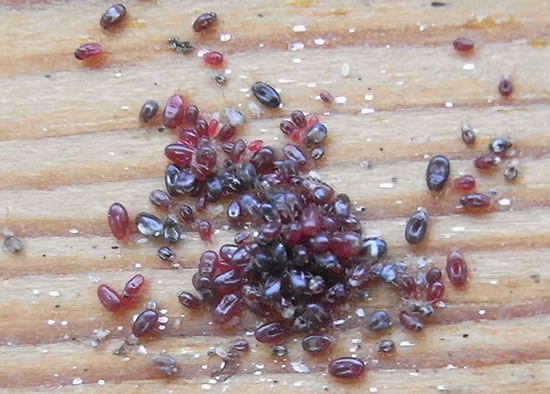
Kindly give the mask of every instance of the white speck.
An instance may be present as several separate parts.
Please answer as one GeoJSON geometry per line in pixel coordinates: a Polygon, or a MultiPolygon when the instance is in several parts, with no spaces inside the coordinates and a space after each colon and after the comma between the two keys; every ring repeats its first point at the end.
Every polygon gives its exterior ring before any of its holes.
{"type": "Polygon", "coordinates": [[[445,107],[450,108],[454,107],[453,106],[453,103],[448,101],[449,102],[445,102],[445,107]]]}
{"type": "Polygon", "coordinates": [[[49,296],[54,297],[60,297],[61,295],[59,291],[53,290],[55,291],[49,291],[48,294],[49,296]]]}
{"type": "Polygon", "coordinates": [[[294,83],[295,81],[296,80],[288,79],[281,78],[277,81],[282,84],[289,83],[294,83]]]}
{"type": "Polygon", "coordinates": [[[317,86],[317,83],[315,82],[310,82],[306,83],[306,86],[310,88],[313,88],[317,86]]]}
{"type": "Polygon", "coordinates": [[[41,292],[37,289],[34,289],[33,292],[34,295],[39,295],[40,293],[41,292]]]}
{"type": "Polygon", "coordinates": [[[309,373],[310,371],[310,370],[305,364],[298,362],[291,362],[291,367],[292,365],[293,370],[299,373],[309,373]]]}
{"type": "Polygon", "coordinates": [[[419,376],[419,373],[417,372],[410,372],[409,375],[412,376],[419,376]]]}
{"type": "Polygon", "coordinates": [[[260,44],[259,42],[258,47],[261,48],[265,47],[265,44],[261,43],[260,44]]]}
{"type": "Polygon", "coordinates": [[[370,114],[375,112],[375,108],[365,107],[361,109],[361,114],[370,114]]]}
{"type": "Polygon", "coordinates": [[[122,326],[117,326],[117,330],[120,331],[121,331],[125,328],[122,326]]]}
{"type": "Polygon", "coordinates": [[[120,107],[122,108],[120,109],[125,110],[129,110],[129,106],[125,105],[120,107]]]}
{"type": "Polygon", "coordinates": [[[251,89],[249,88],[240,88],[240,92],[245,93],[249,91],[251,89]]]}
{"type": "Polygon", "coordinates": [[[211,389],[211,385],[209,384],[202,384],[201,386],[201,390],[202,389],[207,391],[211,389]]]}
{"type": "Polygon", "coordinates": [[[136,242],[136,243],[141,244],[147,243],[149,242],[149,238],[145,238],[145,237],[143,238],[139,238],[136,242]]]}
{"type": "Polygon", "coordinates": [[[358,344],[362,343],[362,340],[359,338],[353,338],[352,341],[353,344],[358,344]]]}
{"type": "Polygon", "coordinates": [[[461,226],[455,226],[457,227],[452,227],[452,231],[459,232],[463,232],[465,231],[465,227],[461,226]]]}
{"type": "Polygon", "coordinates": [[[294,383],[294,386],[297,387],[301,387],[303,383],[300,381],[298,381],[294,383]]]}
{"type": "Polygon", "coordinates": [[[457,367],[452,364],[448,364],[446,367],[446,369],[457,369],[457,367]]]}
{"type": "Polygon", "coordinates": [[[445,390],[445,386],[441,385],[438,385],[437,388],[438,391],[443,391],[445,390]]]}
{"type": "Polygon", "coordinates": [[[396,205],[400,205],[404,203],[403,202],[402,200],[396,200],[395,203],[396,205]]]}
{"type": "Polygon", "coordinates": [[[162,325],[159,325],[158,328],[161,332],[162,331],[166,329],[166,326],[162,325]]]}
{"type": "Polygon", "coordinates": [[[43,349],[42,352],[43,354],[47,354],[48,352],[48,350],[47,349],[43,349]]]}
{"type": "Polygon", "coordinates": [[[335,102],[339,104],[345,104],[347,101],[347,97],[343,96],[337,96],[339,97],[335,97],[335,102]]]}
{"type": "Polygon", "coordinates": [[[346,320],[344,319],[340,319],[335,321],[334,320],[334,325],[337,326],[344,324],[346,320]]]}
{"type": "Polygon", "coordinates": [[[77,377],[73,379],[72,384],[75,385],[79,385],[83,383],[83,380],[79,377],[77,377]]]}
{"type": "Polygon", "coordinates": [[[232,70],[231,69],[227,69],[223,72],[227,75],[231,75],[232,74],[232,70]]]}
{"type": "Polygon", "coordinates": [[[348,30],[349,33],[353,33],[357,30],[355,28],[351,27],[348,29],[348,30]]]}
{"type": "Polygon", "coordinates": [[[365,312],[363,308],[357,308],[355,312],[357,316],[362,317],[366,316],[365,315],[365,312]]]}
{"type": "Polygon", "coordinates": [[[422,24],[420,25],[419,26],[419,31],[423,32],[423,30],[424,32],[427,26],[422,24]]]}
{"type": "Polygon", "coordinates": [[[399,344],[399,346],[404,347],[410,347],[414,346],[414,343],[412,343],[408,341],[401,341],[399,344]]]}
{"type": "Polygon", "coordinates": [[[511,203],[512,202],[508,199],[503,198],[498,201],[499,205],[504,206],[509,206],[511,203]]]}
{"type": "Polygon", "coordinates": [[[374,95],[371,93],[367,93],[366,95],[365,93],[364,99],[367,101],[372,101],[374,99],[374,95]]]}
{"type": "Polygon", "coordinates": [[[68,230],[69,233],[74,234],[78,234],[79,232],[79,230],[74,228],[72,228],[68,230]]]}
{"type": "Polygon", "coordinates": [[[141,263],[137,263],[133,266],[137,269],[138,269],[142,267],[141,263]]]}
{"type": "Polygon", "coordinates": [[[99,379],[97,382],[98,385],[104,385],[105,383],[105,381],[103,379],[99,379]]]}
{"type": "Polygon", "coordinates": [[[301,42],[290,42],[292,43],[288,43],[288,49],[291,51],[296,51],[300,50],[304,48],[304,44],[301,42]]]}
{"type": "Polygon", "coordinates": [[[318,38],[314,39],[314,41],[315,46],[316,45],[320,45],[320,46],[325,44],[326,42],[326,40],[322,38],[318,38]]]}
{"type": "Polygon", "coordinates": [[[120,72],[115,73],[114,75],[116,78],[120,78],[122,75],[122,73],[120,72]]]}
{"type": "Polygon", "coordinates": [[[378,392],[378,389],[375,387],[371,387],[370,389],[369,387],[369,392],[376,393],[374,392],[378,392]]]}
{"type": "Polygon", "coordinates": [[[485,315],[486,314],[486,310],[479,310],[479,315],[485,315]]]}
{"type": "Polygon", "coordinates": [[[493,285],[496,285],[500,282],[497,280],[490,280],[489,283],[493,285]]]}
{"type": "Polygon", "coordinates": [[[208,365],[203,365],[200,367],[204,370],[207,370],[208,369],[208,365]]]}
{"type": "Polygon", "coordinates": [[[125,357],[121,359],[121,362],[127,362],[131,359],[129,357],[125,357]]]}
{"type": "Polygon", "coordinates": [[[199,57],[203,57],[204,54],[209,52],[209,50],[204,48],[202,48],[197,51],[197,56],[199,57]]]}
{"type": "Polygon", "coordinates": [[[293,26],[293,31],[296,32],[303,32],[307,31],[307,29],[305,25],[297,25],[293,26]]]}
{"type": "Polygon", "coordinates": [[[462,69],[468,71],[474,70],[475,69],[475,65],[471,63],[467,63],[463,65],[462,69]]]}
{"type": "Polygon", "coordinates": [[[402,80],[398,81],[396,83],[397,86],[401,86],[404,85],[404,81],[402,80]]]}
{"type": "Polygon", "coordinates": [[[168,311],[167,309],[160,309],[159,312],[161,315],[166,315],[168,311]]]}
{"type": "Polygon", "coordinates": [[[292,61],[294,64],[298,64],[302,62],[302,59],[298,58],[293,58],[292,61]]]}
{"type": "Polygon", "coordinates": [[[195,353],[194,356],[195,360],[196,359],[200,358],[200,354],[199,353],[195,353]]]}
{"type": "Polygon", "coordinates": [[[390,182],[391,183],[383,183],[379,184],[379,188],[384,189],[392,189],[394,187],[394,183],[390,182]]]}
{"type": "Polygon", "coordinates": [[[232,37],[231,34],[227,33],[224,33],[220,34],[220,41],[225,42],[230,41],[232,37]]]}
{"type": "Polygon", "coordinates": [[[63,326],[67,326],[68,324],[69,323],[65,320],[63,320],[59,323],[63,326]]]}
{"type": "Polygon", "coordinates": [[[139,354],[146,355],[148,354],[147,350],[143,345],[139,345],[137,348],[137,353],[139,354]]]}
{"type": "Polygon", "coordinates": [[[256,368],[259,369],[264,369],[264,364],[256,364],[256,368]]]}
{"type": "Polygon", "coordinates": [[[319,180],[321,179],[320,175],[317,171],[311,170],[310,170],[308,174],[309,177],[314,178],[319,180]]]}
{"type": "Polygon", "coordinates": [[[341,67],[341,73],[342,77],[346,78],[349,77],[350,73],[350,67],[348,63],[343,63],[341,67]]]}

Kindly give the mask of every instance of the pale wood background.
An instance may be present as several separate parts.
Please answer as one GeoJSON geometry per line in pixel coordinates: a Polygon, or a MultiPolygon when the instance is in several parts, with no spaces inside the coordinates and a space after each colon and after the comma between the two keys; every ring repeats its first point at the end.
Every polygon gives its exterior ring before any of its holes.
{"type": "MultiPolygon", "coordinates": [[[[109,2],[77,0],[54,1],[4,0],[0,4],[0,173],[1,229],[11,229],[23,238],[27,251],[19,257],[0,252],[0,389],[12,392],[46,391],[161,392],[326,392],[384,392],[548,392],[550,388],[550,282],[548,278],[550,211],[547,197],[550,190],[550,51],[547,43],[550,33],[550,2],[543,0],[448,0],[447,6],[434,8],[428,0],[372,1],[347,0],[229,1],[133,0],[125,2],[129,10],[128,22],[116,32],[102,32],[97,21],[109,2]],[[197,258],[206,245],[192,232],[177,249],[184,270],[173,271],[155,257],[156,243],[117,246],[106,224],[106,208],[114,201],[122,201],[132,214],[151,209],[146,197],[151,188],[162,187],[163,147],[173,136],[139,124],[136,113],[147,98],[162,102],[177,90],[208,114],[232,105],[242,109],[248,120],[241,135],[249,140],[260,138],[279,147],[284,142],[277,127],[281,119],[296,107],[321,115],[330,130],[327,159],[318,170],[322,177],[368,210],[361,216],[367,234],[380,234],[388,241],[392,258],[403,258],[412,265],[424,255],[441,268],[448,249],[457,246],[465,252],[471,269],[470,285],[463,292],[448,288],[447,306],[438,312],[423,334],[410,334],[396,326],[389,335],[395,342],[408,341],[415,346],[398,346],[396,353],[385,358],[376,353],[376,342],[383,337],[364,333],[355,317],[337,335],[337,346],[328,354],[316,358],[304,354],[296,341],[290,341],[287,360],[274,362],[268,347],[251,342],[254,351],[242,357],[239,373],[226,382],[204,386],[220,361],[205,354],[210,346],[224,344],[256,323],[248,316],[239,330],[222,330],[209,324],[207,315],[189,313],[177,304],[176,292],[188,288],[197,258]],[[136,271],[151,279],[145,299],[154,298],[170,319],[162,339],[142,341],[148,355],[133,350],[125,357],[111,354],[129,333],[132,311],[114,316],[102,309],[94,294],[101,281],[119,287],[136,271]],[[458,196],[450,189],[435,199],[425,191],[425,155],[444,153],[452,159],[452,174],[472,173],[478,177],[480,191],[496,190],[495,211],[483,216],[459,214],[455,207],[458,196]],[[500,170],[488,175],[474,171],[471,162],[491,137],[510,135],[516,144],[521,175],[515,184],[504,183],[500,170]],[[164,46],[170,35],[194,40],[201,47],[224,51],[231,74],[225,88],[213,85],[212,73],[197,56],[176,55],[164,46]],[[355,384],[338,384],[325,374],[327,359],[349,354],[357,338],[363,339],[357,354],[368,362],[368,377],[355,384]],[[281,88],[285,109],[264,112],[258,120],[248,113],[249,87],[259,79],[281,88]],[[407,215],[420,204],[432,214],[431,229],[423,247],[406,246],[402,234],[407,215]],[[72,53],[80,42],[101,41],[108,52],[103,63],[90,68],[75,60],[72,53]],[[180,364],[180,376],[167,380],[150,369],[150,356],[164,351],[175,356],[180,364]],[[192,34],[190,26],[195,16],[206,11],[216,11],[221,19],[217,29],[200,37],[192,34]],[[458,127],[466,120],[480,131],[477,146],[468,149],[458,138],[458,127]],[[464,35],[474,39],[478,48],[472,57],[459,56],[451,47],[452,39],[464,35]],[[347,98],[347,103],[325,108],[316,98],[321,88],[347,98]],[[495,88],[504,73],[516,82],[513,97],[503,100],[495,88]],[[111,329],[111,334],[97,349],[88,345],[93,328],[111,329]],[[309,374],[295,373],[291,363],[302,362],[310,368],[309,374]],[[344,79],[340,73],[342,63],[349,63],[352,75],[344,79]],[[288,51],[288,42],[303,42],[304,50],[288,51]],[[292,32],[295,24],[305,24],[307,32],[292,32]],[[230,33],[234,38],[221,43],[219,34],[230,33]],[[312,42],[319,36],[327,41],[323,47],[312,42]],[[378,187],[397,178],[392,189],[378,187]],[[502,198],[511,200],[508,207],[496,203],[502,198]],[[475,64],[475,70],[462,70],[465,63],[475,64]],[[361,108],[374,108],[374,113],[361,114],[361,108]],[[374,94],[372,102],[363,100],[366,93],[374,94]]],[[[374,290],[372,300],[361,305],[367,311],[383,306],[396,315],[396,297],[383,288],[374,290]]],[[[230,230],[215,234],[213,249],[233,238],[230,230]]]]}

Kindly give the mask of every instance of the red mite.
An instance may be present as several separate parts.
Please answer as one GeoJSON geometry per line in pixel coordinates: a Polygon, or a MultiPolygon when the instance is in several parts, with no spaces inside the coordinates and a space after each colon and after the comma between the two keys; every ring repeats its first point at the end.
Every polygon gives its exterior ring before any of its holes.
{"type": "Polygon", "coordinates": [[[103,49],[100,43],[88,43],[80,45],[75,51],[74,55],[76,59],[80,60],[84,60],[98,56],[103,53],[103,49]]]}
{"type": "Polygon", "coordinates": [[[459,287],[464,286],[467,280],[467,266],[466,262],[462,253],[457,250],[453,250],[448,254],[447,259],[446,271],[450,282],[455,286],[459,287]]]}
{"type": "Polygon", "coordinates": [[[203,55],[203,61],[207,64],[213,67],[218,67],[222,65],[224,60],[223,54],[219,52],[215,51],[210,51],[212,52],[208,52],[203,55]]]}
{"type": "Polygon", "coordinates": [[[117,202],[112,204],[108,211],[108,223],[110,227],[112,233],[115,238],[119,239],[123,239],[127,237],[129,233],[129,217],[127,211],[123,205],[117,202]]]}

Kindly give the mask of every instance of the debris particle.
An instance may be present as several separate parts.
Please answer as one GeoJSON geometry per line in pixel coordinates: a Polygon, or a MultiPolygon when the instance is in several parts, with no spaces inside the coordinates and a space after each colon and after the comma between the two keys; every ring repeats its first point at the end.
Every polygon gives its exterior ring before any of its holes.
{"type": "Polygon", "coordinates": [[[314,40],[314,44],[317,45],[321,46],[325,44],[326,42],[326,40],[322,38],[317,38],[315,39],[314,40]]]}
{"type": "Polygon", "coordinates": [[[83,383],[83,380],[79,377],[77,377],[73,379],[72,384],[75,385],[79,385],[83,383]]]}
{"type": "Polygon", "coordinates": [[[341,73],[342,77],[346,78],[349,77],[350,73],[350,67],[348,63],[343,63],[341,67],[341,73]]]}
{"type": "Polygon", "coordinates": [[[168,41],[168,46],[176,52],[182,53],[185,54],[191,53],[194,49],[193,45],[188,41],[180,41],[179,39],[175,38],[170,38],[168,41]]]}
{"type": "Polygon", "coordinates": [[[293,26],[293,31],[296,32],[306,32],[307,30],[306,26],[304,25],[297,25],[293,26]]]}
{"type": "Polygon", "coordinates": [[[475,69],[475,65],[471,63],[467,63],[463,65],[462,69],[468,71],[474,70],[475,69]]]}
{"type": "Polygon", "coordinates": [[[232,37],[231,34],[227,33],[222,33],[220,36],[220,41],[225,42],[230,41],[232,37]]]}
{"type": "Polygon", "coordinates": [[[304,44],[301,42],[292,42],[288,44],[288,49],[291,51],[296,51],[300,50],[304,48],[304,44]]]}
{"type": "Polygon", "coordinates": [[[4,241],[4,245],[8,252],[13,253],[18,253],[22,251],[24,246],[22,242],[19,238],[12,234],[9,234],[5,236],[4,241]]]}

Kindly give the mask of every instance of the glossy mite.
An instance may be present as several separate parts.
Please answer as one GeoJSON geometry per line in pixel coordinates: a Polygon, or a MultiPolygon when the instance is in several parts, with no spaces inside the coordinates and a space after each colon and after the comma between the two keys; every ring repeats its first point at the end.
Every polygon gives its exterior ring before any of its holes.
{"type": "Polygon", "coordinates": [[[165,209],[169,208],[171,200],[170,196],[165,192],[164,191],[159,189],[155,189],[150,192],[149,196],[149,200],[151,204],[159,208],[165,209]]]}
{"type": "Polygon", "coordinates": [[[514,165],[510,165],[506,167],[503,173],[504,177],[507,181],[512,181],[516,179],[519,173],[517,167],[513,166],[514,165]]]}
{"type": "Polygon", "coordinates": [[[395,348],[395,344],[392,340],[388,339],[383,339],[385,340],[380,341],[379,346],[379,352],[388,353],[389,353],[393,352],[395,348]]]}
{"type": "Polygon", "coordinates": [[[427,283],[430,284],[440,280],[442,276],[441,270],[440,270],[437,268],[431,268],[425,275],[427,283]]]}
{"type": "Polygon", "coordinates": [[[458,287],[464,286],[467,280],[467,275],[468,271],[466,262],[462,253],[457,250],[453,250],[448,254],[447,259],[446,270],[449,281],[455,286],[458,287]]]}
{"type": "Polygon", "coordinates": [[[406,225],[405,234],[405,238],[408,243],[414,245],[420,243],[423,239],[427,230],[428,224],[428,216],[426,212],[422,210],[416,210],[410,217],[406,225]]]}
{"type": "Polygon", "coordinates": [[[490,141],[488,145],[489,150],[494,153],[500,154],[506,152],[508,149],[512,147],[513,143],[512,143],[511,139],[504,137],[499,137],[501,138],[496,138],[490,141]]]}
{"type": "Polygon", "coordinates": [[[127,282],[122,293],[129,296],[133,296],[137,295],[143,286],[145,282],[145,278],[144,276],[140,274],[136,274],[127,282]]]}
{"type": "Polygon", "coordinates": [[[164,108],[163,113],[162,122],[165,127],[173,129],[183,124],[185,111],[183,106],[184,100],[182,96],[177,94],[173,94],[168,100],[164,108]]]}
{"type": "Polygon", "coordinates": [[[366,368],[364,362],[359,359],[351,357],[343,357],[331,361],[328,367],[328,372],[333,376],[338,378],[347,379],[355,379],[359,377],[364,373],[366,368]]]}
{"type": "Polygon", "coordinates": [[[142,212],[137,215],[135,219],[136,228],[141,235],[157,237],[161,235],[164,226],[162,222],[159,218],[154,215],[147,213],[142,212]]]}
{"type": "Polygon", "coordinates": [[[231,341],[229,345],[230,349],[242,352],[248,351],[249,349],[249,342],[245,339],[234,339],[236,340],[231,341]]]}
{"type": "Polygon", "coordinates": [[[448,178],[450,171],[450,164],[448,159],[445,156],[439,155],[433,157],[430,161],[427,168],[426,173],[426,180],[429,191],[437,191],[441,190],[444,186],[448,178]]]}
{"type": "Polygon", "coordinates": [[[454,49],[460,52],[465,52],[470,51],[474,49],[474,41],[470,39],[461,37],[459,38],[458,38],[453,41],[453,45],[454,49]]]}
{"type": "Polygon", "coordinates": [[[454,179],[453,182],[454,187],[457,191],[466,192],[471,190],[475,188],[476,182],[475,178],[473,176],[469,175],[464,175],[454,179]]]}
{"type": "Polygon", "coordinates": [[[80,45],[75,51],[74,55],[76,59],[80,60],[84,60],[95,57],[103,53],[103,49],[100,43],[88,43],[80,45]]]}
{"type": "Polygon", "coordinates": [[[221,299],[215,308],[212,312],[212,321],[216,324],[225,324],[229,322],[232,318],[240,314],[241,306],[241,300],[237,295],[233,294],[227,294],[221,299]]]}
{"type": "Polygon", "coordinates": [[[100,20],[100,26],[105,29],[108,29],[121,23],[125,17],[127,12],[125,6],[121,4],[113,4],[105,11],[100,20]]]}
{"type": "Polygon", "coordinates": [[[391,322],[389,314],[383,310],[378,310],[369,315],[366,321],[366,326],[369,330],[374,332],[378,332],[386,330],[391,327],[391,322]]]}
{"type": "Polygon", "coordinates": [[[319,353],[324,351],[330,347],[332,343],[332,341],[329,336],[317,334],[313,334],[307,336],[303,338],[302,342],[302,346],[303,350],[309,353],[319,353]]]}
{"type": "Polygon", "coordinates": [[[260,139],[249,142],[247,147],[249,151],[254,152],[258,150],[262,147],[263,143],[263,140],[260,139]]]}
{"type": "Polygon", "coordinates": [[[432,303],[440,301],[442,298],[444,293],[445,287],[443,283],[439,281],[436,281],[429,284],[427,290],[426,295],[426,299],[427,301],[432,303]]]}
{"type": "Polygon", "coordinates": [[[461,137],[464,143],[468,145],[475,143],[476,137],[475,133],[473,129],[470,125],[466,124],[464,124],[461,128],[461,137]]]}
{"type": "Polygon", "coordinates": [[[132,332],[134,336],[139,337],[145,336],[153,331],[158,321],[159,317],[158,313],[154,310],[150,309],[146,309],[146,310],[140,313],[137,317],[133,324],[132,328],[132,332]]]}
{"type": "Polygon", "coordinates": [[[321,101],[327,104],[331,104],[334,100],[334,98],[331,93],[325,90],[322,90],[319,95],[321,101]]]}
{"type": "Polygon", "coordinates": [[[176,374],[178,370],[176,361],[173,356],[167,355],[157,355],[152,358],[153,365],[155,369],[165,375],[170,376],[176,374]]]}
{"type": "Polygon", "coordinates": [[[194,22],[192,26],[193,30],[196,32],[200,32],[214,26],[217,20],[217,14],[214,12],[206,12],[208,13],[201,14],[194,22]]]}
{"type": "Polygon", "coordinates": [[[419,332],[423,329],[423,324],[418,317],[415,316],[405,311],[401,311],[399,315],[399,319],[402,326],[408,330],[419,332]]]}
{"type": "Polygon", "coordinates": [[[283,322],[276,321],[274,322],[267,323],[257,328],[254,333],[255,337],[258,342],[265,343],[269,343],[278,342],[285,338],[289,333],[288,326],[283,322]]]}
{"type": "Polygon", "coordinates": [[[279,95],[275,89],[269,85],[263,82],[256,82],[252,87],[252,91],[257,100],[262,104],[270,108],[278,108],[281,104],[281,99],[279,95]]]}
{"type": "Polygon", "coordinates": [[[474,160],[474,166],[478,169],[486,170],[495,167],[501,161],[499,157],[493,153],[488,153],[479,157],[474,160]]]}
{"type": "Polygon", "coordinates": [[[99,300],[104,307],[108,310],[112,312],[117,311],[121,308],[122,304],[122,300],[120,295],[117,291],[106,285],[100,285],[97,290],[97,295],[99,300]]]}
{"type": "Polygon", "coordinates": [[[190,309],[194,309],[196,310],[201,308],[202,306],[202,300],[193,294],[188,292],[183,291],[178,294],[178,300],[180,304],[190,309]]]}
{"type": "Polygon", "coordinates": [[[147,100],[143,105],[140,111],[139,118],[139,120],[143,123],[145,123],[151,120],[157,113],[159,109],[159,105],[157,101],[153,100],[147,100]]]}
{"type": "Polygon", "coordinates": [[[490,197],[482,193],[473,192],[460,197],[459,202],[464,208],[483,208],[489,206],[491,201],[490,197]]]}
{"type": "Polygon", "coordinates": [[[212,236],[213,231],[212,224],[207,220],[201,220],[198,225],[198,233],[202,241],[210,241],[212,236]]]}
{"type": "Polygon", "coordinates": [[[498,90],[501,95],[505,97],[509,96],[512,94],[513,90],[513,86],[512,82],[509,78],[505,77],[503,77],[500,81],[498,86],[498,90]]]}
{"type": "Polygon", "coordinates": [[[108,211],[108,223],[110,227],[112,233],[115,238],[119,239],[123,239],[127,237],[129,233],[129,217],[127,212],[124,206],[117,202],[112,204],[108,211]]]}
{"type": "Polygon", "coordinates": [[[210,51],[212,52],[208,52],[203,55],[203,61],[208,65],[209,65],[213,67],[218,67],[222,65],[224,60],[224,58],[223,54],[217,51],[210,51]]]}

